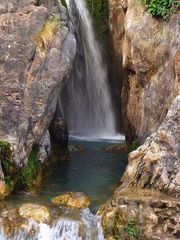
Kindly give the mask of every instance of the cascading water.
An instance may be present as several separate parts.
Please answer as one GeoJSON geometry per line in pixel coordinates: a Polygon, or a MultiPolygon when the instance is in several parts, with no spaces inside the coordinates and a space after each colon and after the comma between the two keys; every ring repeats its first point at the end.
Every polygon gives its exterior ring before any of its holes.
{"type": "Polygon", "coordinates": [[[71,135],[102,138],[111,138],[117,134],[115,126],[115,118],[108,85],[106,67],[102,59],[101,53],[93,30],[91,18],[87,8],[85,0],[66,0],[70,18],[71,31],[75,33],[77,42],[77,51],[72,71],[69,77],[67,85],[63,91],[60,102],[62,115],[67,120],[69,131],[71,135]]]}
{"type": "MultiPolygon", "coordinates": [[[[13,229],[11,225],[8,227],[8,234],[5,233],[3,226],[3,221],[4,220],[0,219],[0,240],[26,240],[24,239],[33,240],[90,240],[104,240],[100,217],[95,216],[87,209],[77,213],[73,216],[71,212],[67,212],[64,216],[60,217],[52,226],[44,223],[39,223],[31,219],[29,219],[27,223],[23,222],[17,229],[13,229]]],[[[66,210],[69,211],[71,210],[66,210]]]]}

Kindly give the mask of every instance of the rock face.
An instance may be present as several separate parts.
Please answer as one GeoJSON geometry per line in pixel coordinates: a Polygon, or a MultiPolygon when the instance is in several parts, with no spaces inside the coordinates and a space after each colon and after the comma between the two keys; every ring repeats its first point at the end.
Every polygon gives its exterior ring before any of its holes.
{"type": "MultiPolygon", "coordinates": [[[[135,0],[109,0],[110,8],[110,21],[109,19],[110,31],[113,48],[116,53],[115,58],[119,60],[119,69],[123,68],[125,77],[122,92],[122,100],[123,116],[125,127],[126,137],[129,142],[135,139],[142,143],[150,135],[156,131],[163,121],[166,114],[174,99],[180,92],[179,86],[180,76],[180,60],[179,53],[180,27],[178,23],[180,14],[173,15],[166,24],[162,20],[154,18],[146,12],[143,6],[135,0]]],[[[119,77],[122,78],[122,70],[119,77]]]]}
{"type": "Polygon", "coordinates": [[[128,239],[128,229],[135,230],[138,239],[144,239],[143,235],[148,239],[179,239],[180,235],[179,223],[180,207],[180,150],[180,96],[177,96],[172,105],[165,119],[157,132],[153,134],[146,140],[144,144],[135,151],[129,154],[129,163],[125,173],[121,180],[121,184],[111,199],[100,209],[99,213],[103,218],[103,227],[108,238],[113,237],[116,235],[124,239],[128,239]]]}
{"type": "Polygon", "coordinates": [[[0,1],[0,98],[0,140],[6,141],[11,144],[12,160],[16,167],[18,168],[27,163],[28,156],[31,151],[33,144],[39,143],[44,133],[51,123],[57,104],[57,98],[63,85],[63,80],[65,80],[69,72],[76,50],[76,42],[73,35],[69,31],[67,25],[67,21],[64,9],[58,5],[58,1],[44,1],[45,5],[35,6],[35,1],[31,0],[16,1],[10,0],[8,1],[0,1]],[[35,40],[39,37],[39,41],[35,40]]]}

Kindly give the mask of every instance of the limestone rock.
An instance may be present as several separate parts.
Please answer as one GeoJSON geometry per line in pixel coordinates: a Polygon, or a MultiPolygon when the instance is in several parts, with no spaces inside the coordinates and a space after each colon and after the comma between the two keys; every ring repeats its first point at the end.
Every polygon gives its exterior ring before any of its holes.
{"type": "Polygon", "coordinates": [[[98,215],[102,215],[102,223],[106,240],[107,239],[125,239],[129,240],[133,238],[128,234],[127,226],[130,231],[134,233],[133,239],[148,239],[152,240],[159,239],[168,239],[172,240],[179,239],[180,234],[179,230],[180,198],[170,198],[163,194],[159,192],[146,189],[129,188],[124,191],[120,192],[116,192],[111,199],[100,208],[98,215]]]}
{"type": "Polygon", "coordinates": [[[86,208],[90,205],[90,201],[88,197],[84,194],[79,192],[75,193],[71,192],[70,193],[66,193],[58,196],[52,199],[52,203],[58,205],[62,205],[73,208],[77,208],[81,209],[86,208]]]}
{"type": "Polygon", "coordinates": [[[0,180],[0,200],[1,200],[8,196],[9,194],[9,190],[6,184],[3,180],[0,180]]]}
{"type": "Polygon", "coordinates": [[[127,236],[126,227],[129,228],[135,229],[138,239],[179,239],[180,233],[179,225],[180,205],[180,150],[180,96],[177,96],[174,101],[163,122],[156,133],[152,134],[137,150],[129,154],[129,163],[120,184],[119,188],[117,188],[112,198],[103,206],[101,208],[99,212],[103,219],[103,226],[107,239],[109,239],[115,235],[122,239],[131,239],[127,236]],[[132,225],[128,225],[130,220],[132,225]]]}
{"type": "Polygon", "coordinates": [[[179,61],[180,63],[179,53],[180,31],[179,24],[180,12],[172,16],[167,23],[151,16],[145,9],[141,3],[135,0],[109,0],[110,10],[110,16],[109,23],[114,56],[114,59],[117,63],[117,68],[119,72],[119,76],[118,80],[124,76],[124,80],[121,99],[122,99],[122,107],[126,138],[130,142],[136,138],[139,142],[143,143],[148,136],[157,131],[164,119],[174,99],[180,92],[179,82],[180,80],[180,74],[179,61]],[[124,73],[122,74],[123,69],[124,73]]]}
{"type": "Polygon", "coordinates": [[[152,134],[145,142],[142,146],[141,146],[135,151],[129,154],[129,163],[126,171],[123,177],[122,181],[124,186],[130,185],[133,186],[138,186],[142,188],[150,188],[157,189],[170,195],[176,196],[180,196],[180,136],[180,96],[177,96],[172,105],[164,121],[156,133],[152,134]]]}
{"type": "Polygon", "coordinates": [[[49,222],[51,218],[50,217],[50,212],[47,207],[40,205],[36,204],[32,204],[28,203],[29,204],[24,204],[19,208],[19,212],[20,216],[21,216],[28,219],[32,219],[36,221],[36,222],[43,223],[49,222]]]}
{"type": "Polygon", "coordinates": [[[12,160],[15,166],[19,168],[27,163],[28,156],[32,149],[33,144],[38,144],[41,140],[45,132],[48,128],[51,122],[55,112],[58,97],[68,74],[69,73],[76,49],[76,42],[74,36],[67,27],[68,23],[61,21],[60,26],[54,34],[51,42],[46,50],[42,53],[38,44],[35,40],[39,32],[43,32],[44,25],[52,14],[59,15],[59,11],[60,7],[57,1],[46,1],[47,4],[40,6],[35,6],[33,1],[28,0],[18,1],[10,0],[8,1],[0,1],[0,74],[1,78],[0,85],[0,140],[5,140],[11,144],[12,156],[12,160]]]}

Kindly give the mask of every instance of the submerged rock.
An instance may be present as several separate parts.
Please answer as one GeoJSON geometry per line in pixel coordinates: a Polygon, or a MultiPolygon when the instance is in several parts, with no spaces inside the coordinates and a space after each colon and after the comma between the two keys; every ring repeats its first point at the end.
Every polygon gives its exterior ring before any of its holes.
{"type": "Polygon", "coordinates": [[[74,145],[69,145],[68,148],[70,152],[84,152],[85,151],[85,147],[79,144],[72,144],[74,145]]]}
{"type": "Polygon", "coordinates": [[[90,205],[90,201],[88,197],[84,194],[79,192],[75,193],[71,192],[70,193],[66,193],[58,196],[52,199],[52,203],[57,205],[61,205],[73,208],[77,208],[81,209],[86,208],[90,205]]]}
{"type": "Polygon", "coordinates": [[[127,151],[127,145],[125,144],[113,144],[115,145],[108,146],[105,148],[104,149],[105,151],[110,152],[116,152],[127,151]]]}

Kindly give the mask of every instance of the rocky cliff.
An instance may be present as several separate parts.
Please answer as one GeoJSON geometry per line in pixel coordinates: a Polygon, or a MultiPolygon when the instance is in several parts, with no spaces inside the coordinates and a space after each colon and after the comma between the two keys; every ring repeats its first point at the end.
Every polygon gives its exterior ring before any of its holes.
{"type": "Polygon", "coordinates": [[[180,84],[180,52],[179,44],[180,36],[179,13],[172,15],[168,21],[164,22],[162,19],[153,17],[147,13],[143,5],[136,1],[132,0],[125,1],[117,0],[109,0],[110,12],[109,23],[113,50],[115,55],[116,66],[124,72],[119,77],[123,84],[121,97],[124,117],[126,138],[128,142],[135,140],[143,144],[137,150],[130,153],[128,158],[129,162],[124,175],[120,182],[120,186],[116,190],[112,198],[108,201],[100,208],[99,213],[102,217],[103,226],[106,239],[149,239],[174,240],[180,237],[179,221],[180,207],[180,140],[180,84]]]}
{"type": "Polygon", "coordinates": [[[111,199],[100,209],[99,213],[102,217],[104,230],[107,239],[130,239],[131,233],[134,239],[179,239],[180,235],[179,223],[180,205],[180,154],[179,150],[180,144],[180,95],[174,101],[165,119],[157,132],[153,134],[146,140],[144,144],[135,151],[129,154],[129,163],[120,185],[111,199]]]}
{"type": "Polygon", "coordinates": [[[118,58],[118,62],[117,68],[121,69],[119,79],[124,80],[122,92],[122,100],[123,116],[127,141],[131,141],[135,139],[142,143],[150,135],[156,131],[163,121],[170,106],[177,95],[180,94],[179,84],[180,78],[180,54],[179,50],[180,32],[180,28],[179,21],[180,13],[174,15],[166,22],[161,19],[150,15],[140,1],[130,0],[125,1],[119,0],[109,0],[110,12],[109,22],[112,45],[116,63],[118,58]]]}
{"type": "MultiPolygon", "coordinates": [[[[43,5],[39,4],[42,1],[28,0],[21,1],[13,0],[6,1],[0,0],[0,148],[1,152],[0,161],[0,195],[5,192],[4,185],[4,177],[9,180],[10,176],[6,176],[11,173],[27,164],[29,156],[33,146],[38,143],[49,126],[52,120],[56,108],[58,96],[65,80],[70,70],[76,49],[76,42],[74,37],[68,28],[68,21],[65,10],[57,1],[44,1],[43,5]]],[[[12,180],[9,181],[11,186],[12,180]]]]}

